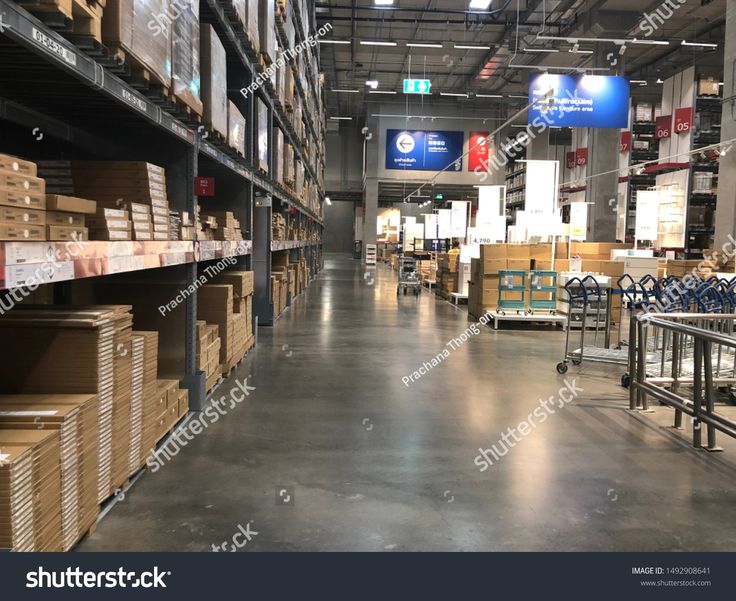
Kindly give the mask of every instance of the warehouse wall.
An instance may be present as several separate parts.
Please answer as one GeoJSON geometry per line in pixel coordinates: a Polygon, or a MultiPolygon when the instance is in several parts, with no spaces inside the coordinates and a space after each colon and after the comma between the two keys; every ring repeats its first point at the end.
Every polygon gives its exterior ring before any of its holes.
{"type": "Polygon", "coordinates": [[[338,253],[352,253],[354,237],[353,231],[354,219],[354,209],[355,203],[351,201],[340,201],[334,200],[331,205],[324,204],[324,217],[325,227],[323,237],[323,252],[338,253]]]}
{"type": "Polygon", "coordinates": [[[361,192],[363,188],[362,174],[363,154],[363,136],[359,125],[340,123],[338,131],[328,131],[326,138],[326,159],[325,180],[326,190],[332,192],[336,191],[345,192],[361,192]]]}

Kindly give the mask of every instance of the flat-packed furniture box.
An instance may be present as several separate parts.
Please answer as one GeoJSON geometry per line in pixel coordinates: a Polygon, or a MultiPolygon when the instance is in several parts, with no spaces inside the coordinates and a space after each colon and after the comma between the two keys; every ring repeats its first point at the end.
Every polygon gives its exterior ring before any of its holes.
{"type": "Polygon", "coordinates": [[[254,289],[254,273],[249,271],[233,269],[223,272],[211,280],[213,284],[230,285],[233,290],[233,338],[232,353],[227,363],[223,365],[222,370],[225,375],[243,358],[252,345],[253,340],[252,321],[252,297],[254,289]]]}
{"type": "Polygon", "coordinates": [[[172,92],[176,99],[182,103],[197,115],[201,116],[203,112],[203,106],[200,96],[201,85],[200,70],[200,33],[199,2],[172,3],[178,12],[170,27],[171,59],[171,76],[172,92]]]}
{"type": "Polygon", "coordinates": [[[0,463],[0,548],[11,549],[17,552],[56,552],[62,550],[61,486],[61,452],[59,431],[35,429],[0,429],[0,449],[3,459],[0,463]]]}
{"type": "Polygon", "coordinates": [[[232,101],[228,101],[228,126],[227,141],[229,146],[237,151],[241,156],[245,156],[245,118],[232,101]]]}
{"type": "Polygon", "coordinates": [[[170,6],[169,0],[106,0],[102,22],[102,35],[104,45],[114,52],[123,51],[126,62],[133,67],[142,67],[151,73],[159,83],[167,87],[171,87],[171,34],[172,20],[169,16],[170,6]]]}
{"type": "Polygon", "coordinates": [[[233,287],[229,285],[215,284],[208,284],[199,288],[197,296],[197,316],[210,324],[219,326],[219,336],[221,340],[220,359],[220,364],[224,366],[228,364],[233,354],[234,344],[234,314],[233,310],[234,300],[233,287]]]}
{"type": "Polygon", "coordinates": [[[129,433],[131,377],[131,307],[126,305],[87,307],[40,306],[17,308],[0,318],[0,337],[5,340],[13,340],[13,344],[0,344],[0,392],[14,394],[50,393],[55,394],[96,394],[98,398],[99,443],[98,448],[98,501],[102,502],[110,496],[122,482],[129,450],[129,433]]]}
{"type": "MultiPolygon", "coordinates": [[[[223,140],[227,140],[228,134],[228,113],[229,107],[227,95],[227,59],[225,49],[211,24],[201,24],[201,67],[203,114],[203,124],[207,127],[221,135],[223,140]]],[[[244,0],[238,0],[244,9],[244,0]]]]}
{"type": "Polygon", "coordinates": [[[266,4],[261,0],[246,0],[247,26],[246,31],[247,37],[253,47],[254,51],[258,52],[260,48],[259,17],[259,4],[266,4]]]}
{"type": "Polygon", "coordinates": [[[259,30],[259,46],[261,54],[270,66],[276,59],[275,5],[273,0],[258,2],[259,8],[258,22],[259,30]]]}
{"type": "Polygon", "coordinates": [[[97,498],[97,464],[98,456],[97,451],[99,434],[97,397],[93,395],[65,395],[46,394],[42,395],[0,395],[0,430],[21,429],[58,430],[60,435],[61,504],[62,550],[68,551],[86,534],[96,521],[99,510],[97,498]]]}

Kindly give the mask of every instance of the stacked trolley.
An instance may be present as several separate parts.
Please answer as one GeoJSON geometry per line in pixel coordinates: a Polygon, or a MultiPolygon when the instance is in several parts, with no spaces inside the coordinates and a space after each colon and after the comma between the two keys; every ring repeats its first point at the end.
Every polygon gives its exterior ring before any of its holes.
{"type": "Polygon", "coordinates": [[[405,296],[408,291],[412,291],[415,296],[419,295],[421,285],[419,275],[416,266],[416,259],[412,257],[407,257],[403,255],[399,257],[399,277],[396,293],[398,297],[402,291],[405,296]]]}

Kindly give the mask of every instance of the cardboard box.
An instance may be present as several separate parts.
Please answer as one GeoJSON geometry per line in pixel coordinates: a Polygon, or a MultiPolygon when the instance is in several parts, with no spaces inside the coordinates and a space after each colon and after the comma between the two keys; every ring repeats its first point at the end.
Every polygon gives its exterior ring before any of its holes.
{"type": "Polygon", "coordinates": [[[527,258],[528,259],[508,259],[507,264],[508,265],[507,269],[510,270],[526,271],[530,270],[531,266],[531,260],[527,258]]]}
{"type": "Polygon", "coordinates": [[[44,241],[47,239],[45,226],[24,225],[17,225],[0,223],[0,240],[7,241],[29,240],[38,241],[44,241]]]}
{"type": "Polygon", "coordinates": [[[530,260],[530,250],[529,245],[525,244],[507,244],[506,247],[507,259],[524,260],[530,260]]]}
{"type": "MultiPolygon", "coordinates": [[[[203,123],[208,127],[221,134],[223,138],[228,139],[228,117],[229,105],[227,97],[227,58],[225,48],[211,25],[202,23],[201,28],[201,62],[202,98],[204,111],[203,116],[203,123]]],[[[245,14],[244,0],[240,0],[245,14]]]]}
{"type": "Polygon", "coordinates": [[[71,213],[91,214],[95,214],[97,210],[97,205],[96,201],[62,195],[46,194],[46,208],[50,211],[59,211],[71,213]]]}
{"type": "Polygon", "coordinates": [[[14,207],[30,209],[42,210],[46,208],[45,193],[28,191],[16,188],[8,188],[0,187],[0,205],[14,207]]]}
{"type": "Polygon", "coordinates": [[[45,194],[45,180],[40,178],[24,174],[18,171],[0,170],[0,187],[21,191],[45,194]]]}
{"type": "Polygon", "coordinates": [[[65,226],[49,225],[47,228],[47,232],[48,240],[53,241],[72,241],[77,240],[84,241],[88,240],[88,229],[85,227],[65,226]]]}
{"type": "Polygon", "coordinates": [[[46,220],[46,224],[51,225],[81,227],[85,227],[85,219],[84,214],[53,211],[49,211],[47,207],[46,220]]]}
{"type": "Polygon", "coordinates": [[[0,222],[8,224],[12,224],[24,226],[27,225],[45,225],[46,221],[46,214],[44,211],[19,208],[14,207],[0,206],[0,222]]]}
{"type": "Polygon", "coordinates": [[[497,275],[498,271],[508,269],[508,260],[504,258],[505,259],[488,259],[484,260],[482,265],[483,275],[497,275]]]}
{"type": "Polygon", "coordinates": [[[484,262],[488,260],[505,260],[508,258],[505,244],[484,244],[480,246],[480,260],[484,262]]]}
{"type": "Polygon", "coordinates": [[[242,155],[245,156],[245,119],[236,106],[232,101],[228,101],[228,132],[227,139],[228,145],[242,155]]]}
{"type": "Polygon", "coordinates": [[[37,168],[36,164],[30,161],[27,161],[11,155],[4,154],[0,154],[0,170],[16,172],[21,175],[35,177],[37,176],[37,168]]]}

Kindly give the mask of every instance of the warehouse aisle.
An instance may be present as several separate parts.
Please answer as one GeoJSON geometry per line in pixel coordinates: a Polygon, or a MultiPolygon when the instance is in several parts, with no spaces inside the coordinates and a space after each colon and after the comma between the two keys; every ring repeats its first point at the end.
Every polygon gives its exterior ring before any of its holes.
{"type": "MultiPolygon", "coordinates": [[[[395,274],[383,266],[367,273],[351,258],[331,256],[319,278],[271,329],[260,328],[258,345],[236,375],[256,388],[196,436],[170,461],[143,476],[80,547],[82,551],[209,550],[241,532],[242,550],[274,551],[281,550],[727,550],[736,538],[736,526],[730,516],[736,501],[736,470],[723,458],[696,452],[650,419],[626,414],[623,391],[615,385],[617,369],[604,378],[601,366],[584,367],[579,374],[557,375],[554,368],[562,349],[562,332],[468,330],[467,314],[425,292],[419,299],[395,296],[395,274]],[[538,399],[551,397],[553,404],[541,405],[538,399]],[[479,457],[479,448],[489,449],[486,459],[479,457]]],[[[224,396],[235,385],[232,377],[217,392],[224,396]]]]}

